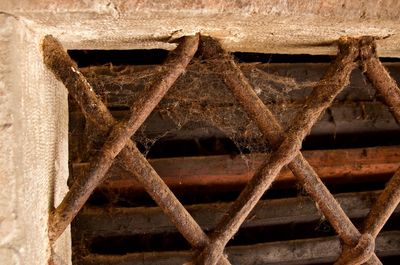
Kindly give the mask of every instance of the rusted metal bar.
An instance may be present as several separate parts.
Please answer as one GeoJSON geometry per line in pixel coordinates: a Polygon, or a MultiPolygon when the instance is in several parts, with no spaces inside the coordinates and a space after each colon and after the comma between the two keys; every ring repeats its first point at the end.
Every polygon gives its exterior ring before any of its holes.
{"type": "MultiPolygon", "coordinates": [[[[341,242],[340,237],[327,237],[323,238],[303,239],[296,240],[262,243],[254,245],[236,246],[227,246],[226,251],[233,264],[244,264],[295,265],[324,264],[332,264],[339,257],[341,250],[341,242]]],[[[133,253],[122,255],[108,255],[90,254],[79,260],[79,264],[84,265],[95,265],[99,264],[120,265],[142,264],[143,265],[170,265],[183,264],[192,258],[192,252],[186,251],[166,251],[164,252],[155,252],[133,253]]],[[[381,257],[399,256],[400,247],[400,231],[388,231],[379,235],[376,241],[376,249],[381,257]]]]}
{"type": "Polygon", "coordinates": [[[342,244],[342,254],[335,263],[335,265],[357,265],[365,263],[368,264],[374,264],[379,261],[370,258],[374,255],[375,247],[375,239],[371,235],[367,233],[363,233],[358,241],[357,245],[353,246],[342,244]]]}
{"type": "MultiPolygon", "coordinates": [[[[213,241],[203,251],[196,260],[200,264],[216,264],[226,244],[235,233],[264,192],[272,182],[283,166],[292,161],[297,155],[300,150],[302,141],[320,115],[332,102],[335,97],[344,87],[348,83],[350,74],[355,66],[355,61],[358,55],[358,40],[348,38],[340,40],[340,53],[323,78],[314,89],[304,105],[303,112],[297,116],[294,123],[283,138],[280,137],[281,129],[273,114],[265,106],[254,92],[244,76],[234,62],[222,49],[216,41],[209,38],[202,41],[202,53],[204,57],[218,60],[224,80],[238,100],[267,137],[272,144],[280,144],[278,148],[257,172],[217,227],[212,237],[213,241]]],[[[343,217],[351,223],[332,196],[321,199],[320,191],[324,186],[318,181],[318,177],[314,177],[313,180],[319,201],[324,201],[328,209],[333,202],[342,211],[339,216],[334,212],[329,212],[336,217],[333,221],[337,221],[334,225],[344,240],[355,246],[360,238],[360,234],[354,226],[341,225],[343,217]]],[[[305,176],[316,172],[306,170],[311,168],[305,160],[300,159],[293,169],[296,175],[305,173],[305,176]]]]}
{"type": "MultiPolygon", "coordinates": [[[[170,219],[181,233],[194,248],[203,248],[208,242],[208,237],[170,190],[130,139],[121,151],[119,155],[120,165],[136,177],[150,195],[170,219]]],[[[61,44],[55,39],[49,36],[44,40],[50,42],[52,46],[48,47],[44,44],[44,48],[51,49],[44,52],[45,56],[51,56],[46,63],[55,74],[66,86],[69,92],[79,104],[84,115],[94,123],[97,129],[103,132],[108,132],[116,122],[105,105],[96,95],[90,85],[79,71],[73,71],[73,73],[65,74],[64,68],[76,69],[76,65],[65,52],[61,44]]],[[[198,36],[193,37],[186,37],[184,41],[174,53],[182,54],[182,48],[185,55],[193,55],[197,48],[198,36]]],[[[219,262],[222,264],[229,264],[228,260],[224,258],[219,262]]],[[[176,58],[174,54],[172,58],[176,58]]]]}
{"type": "MultiPolygon", "coordinates": [[[[300,179],[308,193],[318,204],[321,210],[347,245],[356,246],[361,235],[348,218],[328,190],[323,184],[313,169],[303,157],[300,153],[288,167],[293,170],[294,175],[300,179]]],[[[283,131],[277,123],[276,119],[258,98],[251,86],[246,79],[237,68],[234,62],[229,56],[225,55],[225,60],[230,60],[231,69],[236,69],[232,75],[225,75],[226,82],[239,102],[252,119],[255,121],[268,140],[274,144],[279,135],[283,131]],[[267,117],[266,119],[260,118],[261,112],[267,117]],[[272,123],[275,125],[270,127],[268,123],[272,123]],[[275,137],[270,137],[270,135],[276,135],[275,137]]],[[[380,264],[379,260],[374,255],[370,264],[380,264]]],[[[222,48],[216,51],[223,55],[222,48]]]]}
{"type": "MultiPolygon", "coordinates": [[[[147,159],[170,189],[201,186],[241,186],[246,184],[254,174],[257,169],[269,154],[259,153],[232,157],[231,155],[165,158],[147,159]]],[[[348,149],[326,150],[310,150],[301,152],[304,157],[316,171],[322,180],[329,183],[338,183],[350,177],[355,182],[362,182],[388,180],[389,175],[393,175],[400,166],[400,146],[383,146],[379,147],[348,149]]],[[[117,164],[113,165],[107,174],[107,180],[98,187],[106,189],[125,189],[133,192],[143,190],[143,185],[137,181],[136,177],[117,164]]],[[[289,169],[283,168],[275,181],[274,185],[294,183],[296,179],[289,169]]],[[[89,163],[72,163],[72,179],[87,174],[89,163]]]]}
{"type": "MultiPolygon", "coordinates": [[[[80,179],[76,179],[68,192],[60,204],[51,215],[50,224],[50,236],[53,241],[59,237],[79,211],[98,184],[103,181],[106,173],[116,157],[154,108],[159,102],[178,77],[183,73],[197,49],[198,37],[187,37],[178,50],[178,54],[168,58],[166,64],[170,64],[164,76],[154,83],[142,94],[131,108],[129,117],[114,125],[106,141],[100,151],[90,163],[89,176],[80,179]]],[[[61,58],[68,60],[68,57],[54,57],[56,50],[61,48],[59,44],[54,38],[46,37],[43,46],[45,55],[44,60],[46,65],[53,69],[57,64],[61,58]]],[[[63,68],[67,75],[78,76],[73,73],[79,71],[73,66],[63,68]]],[[[71,60],[69,60],[68,65],[71,65],[71,60]]]]}
{"type": "MultiPolygon", "coordinates": [[[[54,72],[57,77],[65,83],[71,94],[76,95],[81,95],[76,97],[78,102],[81,104],[83,113],[89,118],[91,118],[97,123],[102,124],[104,131],[108,130],[115,123],[111,115],[97,97],[94,93],[87,92],[92,90],[90,86],[76,68],[76,66],[68,56],[59,42],[50,36],[46,36],[43,44],[45,64],[54,72]],[[81,96],[86,92],[88,96],[81,96]],[[95,119],[100,115],[100,119],[95,119]]],[[[146,93],[139,102],[139,105],[147,107],[146,111],[140,112],[137,106],[132,108],[132,114],[130,118],[122,122],[123,126],[119,125],[111,135],[110,139],[117,138],[122,138],[121,142],[129,141],[123,138],[130,138],[130,134],[134,132],[149,113],[154,107],[162,96],[168,89],[168,88],[179,75],[179,73],[173,73],[172,77],[172,81],[160,85],[156,84],[154,92],[158,93],[157,97],[153,97],[151,89],[146,93]],[[123,131],[124,137],[118,136],[118,131],[122,131],[127,125],[129,128],[128,132],[123,131]]],[[[71,212],[76,212],[81,208],[75,204],[83,204],[75,202],[75,196],[67,195],[69,199],[65,200],[56,211],[55,218],[70,207],[75,209],[71,212]]],[[[112,153],[107,155],[101,155],[106,158],[99,159],[99,161],[106,160],[106,164],[111,164],[114,157],[118,154],[120,150],[112,150],[116,147],[109,143],[105,147],[102,153],[112,153]]],[[[96,187],[99,181],[89,182],[89,184],[83,183],[79,180],[75,180],[72,190],[77,189],[76,185],[96,187]]],[[[187,47],[192,50],[192,55],[196,50],[196,41],[192,43],[188,37],[189,43],[185,43],[187,47]]],[[[95,175],[94,179],[99,179],[97,171],[92,165],[91,170],[95,175]]],[[[58,227],[57,222],[63,222],[65,221],[52,221],[52,226],[58,227]]],[[[188,64],[191,56],[185,60],[184,64],[188,64]]],[[[56,232],[54,239],[58,237],[59,232],[56,232]]],[[[92,190],[92,188],[85,188],[85,190],[92,190]]],[[[184,54],[185,58],[188,55],[184,54]]],[[[108,169],[99,171],[102,172],[108,169]]]]}
{"type": "Polygon", "coordinates": [[[399,124],[400,122],[400,90],[396,82],[390,75],[380,61],[376,53],[376,45],[375,41],[373,37],[363,37],[361,41],[360,54],[362,64],[361,64],[363,71],[368,79],[373,85],[380,94],[392,113],[396,119],[399,124]]]}
{"type": "MultiPolygon", "coordinates": [[[[376,53],[376,45],[375,40],[371,37],[364,37],[362,40],[362,45],[360,51],[363,71],[369,80],[381,95],[396,119],[400,124],[400,90],[398,86],[380,61],[376,53]]],[[[400,201],[400,168],[388,183],[385,189],[371,210],[364,223],[364,231],[371,234],[375,238],[400,201]]]]}
{"type": "MultiPolygon", "coordinates": [[[[351,253],[352,249],[345,248],[339,260],[341,264],[359,264],[368,260],[371,251],[369,248],[380,231],[400,201],[400,170],[398,170],[389,182],[386,187],[373,206],[364,223],[363,228],[364,235],[368,235],[364,241],[372,241],[358,251],[361,253],[351,253]],[[361,260],[353,260],[356,255],[361,260]]],[[[361,40],[360,54],[363,70],[367,77],[382,96],[384,100],[389,107],[397,121],[400,122],[400,90],[396,83],[391,77],[379,60],[376,53],[376,44],[373,37],[363,37],[361,40]]]]}
{"type": "MultiPolygon", "coordinates": [[[[361,67],[369,80],[381,95],[398,123],[400,120],[400,91],[395,81],[391,77],[379,60],[376,53],[376,44],[374,38],[366,36],[368,37],[362,37],[360,43],[360,49],[361,67]]],[[[367,241],[372,241],[371,245],[379,232],[397,206],[400,201],[400,171],[399,169],[389,182],[387,186],[371,209],[371,210],[364,222],[363,232],[370,237],[365,239],[367,241]]],[[[368,255],[370,254],[367,246],[359,252],[361,253],[352,253],[350,249],[345,247],[340,259],[339,257],[340,264],[354,264],[354,256],[359,257],[358,264],[368,260],[368,255]]]]}
{"type": "Polygon", "coordinates": [[[378,198],[376,202],[372,207],[370,212],[365,220],[363,230],[365,232],[372,235],[374,237],[376,237],[383,227],[396,208],[400,201],[400,169],[392,178],[387,184],[386,187],[382,193],[378,198]]]}

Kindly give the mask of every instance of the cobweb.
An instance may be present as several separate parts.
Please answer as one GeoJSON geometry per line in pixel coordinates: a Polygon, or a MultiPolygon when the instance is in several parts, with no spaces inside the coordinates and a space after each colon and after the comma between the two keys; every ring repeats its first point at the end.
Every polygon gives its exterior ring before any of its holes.
{"type": "MultiPolygon", "coordinates": [[[[145,148],[143,152],[146,156],[157,141],[208,138],[206,137],[226,138],[232,141],[241,155],[251,153],[269,153],[271,147],[254,123],[243,110],[224,83],[218,72],[218,61],[207,61],[194,58],[184,74],[179,78],[150,116],[135,134],[134,140],[145,148]]],[[[256,63],[240,63],[239,66],[253,87],[256,93],[275,115],[284,129],[288,127],[317,82],[322,77],[327,65],[314,65],[313,71],[307,72],[304,65],[287,67],[287,65],[256,63]]],[[[96,92],[108,106],[115,118],[120,119],[128,113],[128,109],[143,90],[150,87],[151,83],[162,75],[165,67],[157,65],[150,66],[136,65],[114,66],[110,64],[101,66],[88,67],[81,70],[93,87],[96,92]]],[[[86,124],[85,150],[96,150],[102,144],[95,139],[104,139],[105,136],[100,136],[91,128],[90,124],[86,124]]],[[[375,96],[371,93],[370,98],[375,96]]]]}

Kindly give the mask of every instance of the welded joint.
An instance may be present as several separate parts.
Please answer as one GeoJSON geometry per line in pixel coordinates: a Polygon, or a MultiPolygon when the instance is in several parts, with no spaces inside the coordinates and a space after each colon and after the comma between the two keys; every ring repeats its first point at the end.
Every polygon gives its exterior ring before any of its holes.
{"type": "Polygon", "coordinates": [[[355,265],[362,264],[370,260],[370,259],[374,253],[375,249],[375,238],[371,235],[365,232],[360,238],[356,246],[349,246],[346,244],[342,244],[342,254],[340,258],[335,262],[335,265],[355,265]]]}

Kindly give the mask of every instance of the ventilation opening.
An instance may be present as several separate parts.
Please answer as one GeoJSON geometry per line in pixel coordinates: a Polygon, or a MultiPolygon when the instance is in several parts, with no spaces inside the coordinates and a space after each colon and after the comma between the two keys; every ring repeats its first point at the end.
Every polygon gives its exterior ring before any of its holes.
{"type": "MultiPolygon", "coordinates": [[[[207,231],[211,230],[229,203],[235,200],[246,183],[271,150],[254,123],[249,119],[207,62],[197,56],[133,138],[141,151],[175,194],[207,231]]],[[[315,168],[331,192],[340,199],[356,225],[365,217],[373,201],[400,164],[400,128],[387,107],[359,70],[355,70],[348,85],[314,127],[303,143],[304,155],[315,168]]],[[[119,264],[120,257],[130,255],[131,260],[137,260],[135,254],[153,252],[159,253],[178,252],[183,255],[191,248],[136,180],[115,163],[109,174],[110,178],[95,191],[72,225],[74,264],[89,264],[107,257],[107,264],[119,264]]],[[[284,169],[279,180],[264,194],[259,211],[252,215],[228,246],[232,249],[258,244],[276,247],[298,240],[299,248],[309,240],[318,245],[321,239],[334,240],[335,234],[288,170],[284,169]],[[278,214],[272,217],[267,214],[269,201],[278,214]],[[281,217],[281,204],[291,216],[281,217]]],[[[263,102],[269,106],[282,123],[283,127],[288,128],[317,81],[322,77],[333,57],[324,56],[235,53],[233,56],[263,102]]],[[[169,52],[164,50],[84,50],[70,50],[69,54],[78,64],[81,71],[118,121],[126,116],[130,107],[143,89],[163,72],[161,65],[169,52]]],[[[105,136],[97,133],[92,124],[85,120],[76,103],[70,98],[70,157],[71,179],[86,172],[89,160],[101,146],[105,136]]],[[[383,243],[378,253],[386,264],[394,264],[399,257],[400,241],[399,215],[397,211],[385,227],[379,242],[396,242],[389,251],[383,243]]],[[[393,77],[400,82],[399,60],[384,60],[393,77]]],[[[320,264],[327,263],[321,258],[320,264]]]]}
{"type": "Polygon", "coordinates": [[[123,65],[153,65],[162,64],[168,54],[168,50],[156,49],[150,50],[69,50],[68,53],[73,60],[78,64],[78,67],[85,67],[106,65],[111,64],[116,66],[123,65]]]}
{"type": "MultiPolygon", "coordinates": [[[[168,50],[156,49],[149,50],[69,50],[68,53],[75,62],[81,67],[98,66],[107,64],[118,65],[150,65],[161,64],[166,58],[168,54],[168,50]]],[[[238,63],[291,63],[289,64],[297,63],[330,63],[335,56],[299,54],[298,55],[290,54],[281,54],[259,53],[236,52],[232,54],[238,63]]],[[[389,58],[384,57],[379,59],[384,63],[391,62],[399,62],[400,58],[387,57],[389,58]]]]}

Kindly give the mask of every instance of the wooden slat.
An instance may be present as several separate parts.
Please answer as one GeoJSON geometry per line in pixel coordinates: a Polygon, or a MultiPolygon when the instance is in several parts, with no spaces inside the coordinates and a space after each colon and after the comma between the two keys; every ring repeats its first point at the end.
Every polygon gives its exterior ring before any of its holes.
{"type": "MultiPolygon", "coordinates": [[[[102,236],[102,237],[123,235],[169,233],[178,231],[159,207],[114,208],[91,208],[89,207],[82,210],[79,214],[74,224],[75,238],[89,238],[97,236],[102,236]]],[[[298,197],[296,198],[274,199],[272,200],[260,201],[247,220],[241,227],[246,228],[260,226],[280,225],[285,224],[311,222],[318,221],[321,217],[319,210],[315,207],[315,203],[309,197],[298,197]]],[[[343,193],[335,196],[338,201],[346,213],[351,218],[360,218],[366,216],[380,192],[343,193]]],[[[215,203],[211,204],[203,204],[186,206],[188,211],[204,230],[209,231],[213,229],[218,221],[223,217],[231,203],[215,203]]],[[[400,207],[397,207],[396,213],[400,211],[400,207]]]]}
{"type": "MultiPolygon", "coordinates": [[[[382,103],[378,102],[370,102],[346,102],[336,103],[330,107],[328,112],[324,113],[317,123],[313,127],[310,133],[311,136],[324,135],[367,133],[395,131],[400,133],[400,127],[396,122],[386,106],[382,103]]],[[[242,125],[248,122],[248,118],[244,112],[236,111],[237,107],[233,107],[228,105],[221,105],[217,106],[207,105],[207,111],[210,113],[234,113],[234,115],[226,116],[227,121],[225,127],[218,128],[217,124],[212,123],[212,117],[204,116],[192,117],[203,121],[196,126],[183,127],[178,130],[175,121],[169,116],[163,114],[163,110],[159,108],[154,111],[145,122],[142,133],[149,138],[163,136],[163,140],[181,140],[199,138],[208,138],[212,137],[223,138],[227,137],[223,131],[232,128],[236,128],[240,129],[242,125]]],[[[297,103],[277,103],[267,105],[272,109],[283,125],[286,128],[300,109],[301,104],[297,103]]],[[[84,116],[79,112],[70,112],[71,142],[78,142],[84,133],[84,116]]],[[[258,132],[256,129],[243,132],[237,132],[241,137],[250,139],[259,137],[258,132]]],[[[112,111],[112,115],[119,120],[126,116],[128,111],[112,111]]],[[[182,111],[190,111],[183,108],[182,111]]],[[[191,108],[188,104],[187,109],[191,108]]]]}
{"type": "MultiPolygon", "coordinates": [[[[257,168],[267,156],[266,154],[254,154],[250,155],[233,157],[225,155],[221,156],[189,157],[150,159],[149,161],[154,168],[170,188],[179,188],[191,186],[216,185],[244,185],[251,177],[257,168]]],[[[336,181],[373,181],[375,176],[389,175],[395,172],[400,166],[400,146],[351,149],[325,150],[303,151],[305,157],[316,170],[320,177],[325,181],[335,182],[336,181]]],[[[141,185],[136,181],[134,177],[116,165],[114,165],[108,173],[108,178],[101,186],[102,188],[115,189],[123,188],[133,190],[142,190],[141,185]]],[[[295,182],[295,178],[289,170],[283,169],[277,179],[277,183],[295,182]]],[[[73,165],[73,173],[74,177],[84,174],[88,168],[88,163],[77,163],[73,165]]]]}
{"type": "MultiPolygon", "coordinates": [[[[325,238],[320,238],[301,240],[286,241],[267,243],[245,246],[234,246],[225,248],[229,260],[234,264],[261,264],[289,265],[332,263],[339,257],[341,250],[340,240],[336,237],[329,237],[325,238]]],[[[182,251],[178,252],[159,252],[135,253],[117,256],[91,254],[83,258],[79,264],[86,265],[98,264],[119,265],[137,264],[146,265],[154,264],[161,265],[183,264],[191,259],[192,253],[188,251],[182,251]]],[[[377,238],[376,243],[376,254],[380,257],[399,255],[400,251],[400,231],[382,232],[377,238]]]]}

